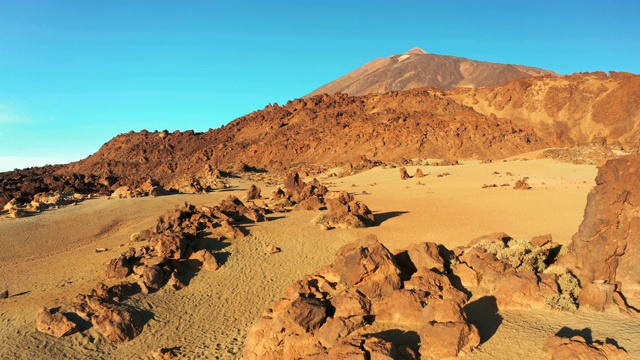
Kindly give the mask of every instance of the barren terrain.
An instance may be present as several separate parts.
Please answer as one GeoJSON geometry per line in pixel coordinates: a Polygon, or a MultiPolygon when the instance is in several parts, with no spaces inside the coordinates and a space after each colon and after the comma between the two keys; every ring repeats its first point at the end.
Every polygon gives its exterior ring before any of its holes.
{"type": "MultiPolygon", "coordinates": [[[[141,335],[124,344],[110,345],[91,329],[60,339],[37,332],[34,325],[34,315],[39,307],[66,306],[77,293],[86,293],[104,278],[104,262],[125,250],[131,234],[151,227],[161,213],[183,202],[212,205],[231,194],[241,197],[252,183],[235,179],[230,188],[203,195],[182,195],[117,200],[93,199],[55,211],[46,211],[31,217],[0,221],[0,277],[3,287],[9,288],[10,298],[0,301],[0,358],[144,358],[152,351],[161,348],[179,347],[182,358],[241,358],[247,330],[292,282],[332,261],[338,248],[367,234],[376,234],[382,243],[392,250],[417,242],[432,241],[450,248],[467,243],[478,236],[501,231],[520,239],[551,233],[555,242],[568,244],[581,223],[588,193],[595,183],[596,167],[555,162],[549,159],[512,160],[485,164],[471,160],[457,166],[420,166],[426,177],[401,180],[397,168],[376,168],[346,177],[320,177],[332,189],[347,190],[366,203],[376,215],[376,225],[368,228],[323,230],[309,224],[316,211],[297,211],[270,215],[268,222],[251,224],[249,237],[220,243],[219,261],[224,264],[218,271],[198,273],[183,290],[175,291],[167,287],[146,296],[136,295],[126,302],[144,312],[147,322],[141,335]],[[528,176],[532,190],[512,190],[515,181],[528,176]],[[279,254],[268,254],[263,250],[267,244],[283,249],[279,254]],[[106,252],[96,253],[95,248],[109,248],[106,252]],[[493,183],[499,186],[482,188],[493,183]]],[[[473,297],[466,310],[470,319],[480,330],[482,343],[467,359],[540,359],[543,355],[542,346],[545,339],[565,327],[579,330],[597,340],[613,339],[634,358],[640,357],[640,320],[613,313],[599,313],[582,309],[575,313],[547,310],[514,310],[492,313],[473,297]]],[[[266,196],[276,188],[258,184],[266,196]]],[[[407,342],[416,341],[416,334],[404,334],[407,342]]],[[[417,166],[407,166],[409,174],[414,175],[417,166]]]]}

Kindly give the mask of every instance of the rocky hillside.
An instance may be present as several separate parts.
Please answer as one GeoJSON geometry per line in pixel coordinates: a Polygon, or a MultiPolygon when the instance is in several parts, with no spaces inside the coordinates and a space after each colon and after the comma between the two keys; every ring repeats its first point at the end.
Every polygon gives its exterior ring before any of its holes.
{"type": "Polygon", "coordinates": [[[35,193],[52,190],[108,193],[121,185],[138,187],[150,177],[166,188],[172,188],[195,179],[216,179],[222,170],[234,172],[253,171],[280,171],[305,165],[326,168],[347,164],[357,165],[369,161],[396,162],[413,158],[501,158],[539,149],[607,142],[628,150],[638,149],[640,136],[640,75],[614,73],[574,74],[559,78],[539,77],[517,80],[495,88],[440,90],[420,89],[352,97],[345,94],[323,95],[291,101],[283,106],[271,105],[235,120],[223,127],[203,133],[187,132],[132,132],[116,136],[93,155],[84,160],[63,166],[34,169],[0,174],[0,206],[16,196],[29,201],[35,193]]]}
{"type": "Polygon", "coordinates": [[[583,73],[560,77],[541,77],[521,79],[495,88],[456,89],[449,93],[449,97],[455,101],[472,107],[477,111],[485,115],[494,114],[521,124],[533,126],[541,137],[556,142],[582,144],[605,139],[610,143],[618,143],[626,147],[637,148],[640,144],[640,76],[632,74],[612,72],[608,75],[602,72],[595,73],[583,73]]]}
{"type": "Polygon", "coordinates": [[[501,64],[478,61],[458,57],[429,54],[417,47],[404,54],[374,60],[342,77],[311,92],[308,96],[323,94],[346,93],[350,95],[361,95],[405,90],[424,87],[429,87],[446,90],[458,87],[471,87],[471,88],[502,85],[512,80],[544,75],[551,76],[557,76],[555,72],[526,66],[501,64]]]}
{"type": "Polygon", "coordinates": [[[64,170],[102,174],[107,171],[116,176],[148,174],[160,180],[167,173],[193,173],[208,164],[212,167],[232,170],[240,162],[252,167],[269,170],[287,168],[298,164],[339,165],[365,157],[382,161],[396,161],[404,158],[427,157],[450,158],[496,158],[553,145],[539,138],[531,127],[517,126],[509,120],[483,115],[468,107],[452,101],[445,94],[428,90],[412,90],[407,92],[351,97],[344,94],[326,95],[292,101],[284,106],[271,106],[240,118],[221,128],[204,133],[184,132],[144,132],[119,135],[86,160],[69,165],[64,170]]]}

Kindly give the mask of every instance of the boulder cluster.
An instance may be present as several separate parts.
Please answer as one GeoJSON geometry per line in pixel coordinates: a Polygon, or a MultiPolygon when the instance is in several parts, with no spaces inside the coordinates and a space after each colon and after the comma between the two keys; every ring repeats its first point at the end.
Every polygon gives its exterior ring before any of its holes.
{"type": "Polygon", "coordinates": [[[271,205],[276,207],[289,206],[294,205],[293,210],[318,210],[327,209],[311,221],[311,222],[324,228],[334,227],[345,228],[359,228],[372,225],[374,221],[374,217],[370,209],[363,203],[356,200],[352,195],[345,191],[330,191],[315,178],[310,183],[305,183],[301,178],[298,173],[292,172],[286,178],[284,184],[285,190],[278,188],[274,193],[271,199],[271,205]]]}
{"type": "Polygon", "coordinates": [[[349,354],[355,358],[436,359],[454,357],[471,351],[480,343],[480,336],[475,326],[469,323],[463,309],[471,293],[478,297],[491,296],[500,310],[542,308],[576,310],[580,287],[576,277],[564,268],[549,265],[553,263],[559,247],[548,235],[534,237],[531,241],[517,240],[503,233],[495,233],[472,240],[469,245],[448,250],[444,246],[429,242],[411,245],[393,254],[372,235],[345,246],[338,251],[333,264],[293,284],[286,290],[283,298],[275,303],[252,328],[246,340],[246,358],[251,359],[296,358],[340,358],[349,354]],[[372,328],[412,330],[418,334],[421,343],[412,347],[393,343],[373,333],[372,328]]]}
{"type": "Polygon", "coordinates": [[[212,246],[215,242],[238,239],[245,235],[238,225],[239,222],[258,222],[266,220],[267,209],[245,204],[234,196],[230,196],[218,205],[212,207],[184,204],[160,216],[155,226],[138,234],[139,239],[148,241],[148,245],[137,248],[130,248],[119,256],[108,261],[105,268],[105,279],[118,284],[109,287],[101,282],[88,294],[79,294],[72,305],[72,313],[53,312],[43,307],[36,316],[36,328],[40,331],[58,337],[69,335],[81,329],[72,319],[82,319],[84,323],[89,323],[110,342],[115,343],[129,341],[141,333],[144,323],[139,311],[127,305],[124,301],[127,297],[137,293],[147,293],[157,291],[165,285],[177,291],[188,285],[189,278],[200,269],[213,271],[221,267],[212,246]]]}
{"type": "Polygon", "coordinates": [[[150,178],[148,178],[143,184],[136,188],[132,189],[128,186],[122,186],[117,188],[110,196],[110,198],[115,199],[141,197],[149,196],[153,197],[162,196],[170,193],[156,181],[150,178]]]}
{"type": "Polygon", "coordinates": [[[16,198],[9,200],[4,206],[1,213],[10,218],[20,218],[36,214],[47,209],[57,208],[69,205],[74,205],[92,196],[71,192],[55,192],[47,193],[43,192],[34,195],[32,200],[26,203],[22,203],[16,198]]]}
{"type": "Polygon", "coordinates": [[[469,352],[479,344],[480,338],[476,328],[469,324],[462,309],[467,300],[467,295],[453,286],[447,273],[445,259],[441,256],[437,245],[429,243],[414,245],[395,256],[372,235],[340,248],[333,263],[315,274],[306,276],[293,284],[286,290],[283,298],[275,303],[251,329],[246,341],[246,359],[304,358],[309,359],[344,358],[363,359],[375,358],[386,359],[416,359],[418,350],[423,359],[450,357],[469,352]],[[411,328],[418,332],[422,344],[419,349],[396,344],[368,332],[374,324],[391,329],[398,326],[411,328]]]}

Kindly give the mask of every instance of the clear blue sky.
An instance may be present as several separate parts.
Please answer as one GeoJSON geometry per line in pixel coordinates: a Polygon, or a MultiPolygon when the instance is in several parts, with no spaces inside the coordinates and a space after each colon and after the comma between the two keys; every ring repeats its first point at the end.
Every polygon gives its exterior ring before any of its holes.
{"type": "Polygon", "coordinates": [[[460,56],[479,60],[537,66],[564,74],[583,71],[610,70],[640,73],[640,1],[485,1],[339,1],[134,1],[0,0],[0,171],[47,162],[79,160],[98,150],[101,145],[117,134],[134,130],[209,130],[273,102],[281,103],[300,97],[375,58],[399,54],[417,46],[431,53],[460,56]]]}

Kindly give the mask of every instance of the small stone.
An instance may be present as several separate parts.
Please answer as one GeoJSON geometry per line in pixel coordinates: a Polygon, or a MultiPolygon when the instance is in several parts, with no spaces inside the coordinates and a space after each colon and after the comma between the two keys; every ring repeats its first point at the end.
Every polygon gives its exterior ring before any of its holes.
{"type": "Polygon", "coordinates": [[[265,247],[265,252],[269,254],[273,254],[281,252],[281,249],[272,245],[265,247]]]}

